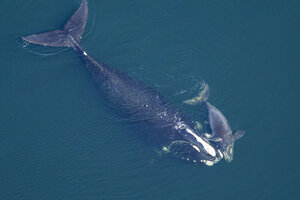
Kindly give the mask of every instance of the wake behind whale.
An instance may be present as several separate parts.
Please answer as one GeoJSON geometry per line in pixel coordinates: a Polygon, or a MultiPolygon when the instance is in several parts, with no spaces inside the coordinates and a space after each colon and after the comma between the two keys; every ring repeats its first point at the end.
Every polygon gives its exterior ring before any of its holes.
{"type": "Polygon", "coordinates": [[[204,89],[200,94],[200,96],[186,102],[192,104],[201,103],[205,103],[207,107],[209,115],[209,124],[213,134],[206,133],[202,133],[194,127],[193,122],[182,112],[173,105],[167,102],[157,91],[141,82],[120,71],[94,59],[81,47],[79,43],[85,28],[88,15],[88,8],[86,0],[83,0],[80,6],[77,10],[67,22],[62,30],[58,30],[37,34],[22,37],[23,40],[35,44],[54,47],[70,47],[74,49],[91,74],[97,86],[106,99],[123,114],[126,114],[131,119],[137,121],[149,129],[150,137],[156,138],[157,146],[163,151],[169,153],[175,157],[181,159],[195,163],[203,163],[210,166],[218,162],[223,158],[228,162],[232,160],[233,154],[233,145],[236,139],[240,138],[245,133],[239,130],[238,134],[233,135],[227,120],[219,110],[207,102],[208,94],[208,88],[204,89]]]}

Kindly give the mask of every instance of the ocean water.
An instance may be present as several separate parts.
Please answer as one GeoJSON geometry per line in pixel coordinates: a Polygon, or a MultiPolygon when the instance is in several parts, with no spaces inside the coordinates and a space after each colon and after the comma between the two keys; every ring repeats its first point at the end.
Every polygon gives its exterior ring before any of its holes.
{"type": "Polygon", "coordinates": [[[224,199],[273,199],[300,199],[299,146],[300,58],[300,2],[295,0],[286,1],[276,0],[249,1],[167,0],[163,1],[139,0],[89,0],[89,19],[81,44],[90,55],[138,78],[156,89],[166,98],[195,119],[201,115],[199,108],[182,105],[182,101],[197,95],[204,81],[211,87],[210,102],[221,110],[228,119],[233,129],[246,129],[246,135],[235,144],[234,160],[229,163],[222,161],[211,167],[188,164],[158,153],[133,130],[124,120],[120,120],[107,106],[80,60],[71,49],[48,48],[26,44],[20,40],[20,36],[61,28],[80,4],[80,0],[38,0],[1,0],[0,7],[0,96],[0,200],[23,199],[33,200],[60,199],[92,199],[154,199],[203,199],[207,200],[224,199]]]}

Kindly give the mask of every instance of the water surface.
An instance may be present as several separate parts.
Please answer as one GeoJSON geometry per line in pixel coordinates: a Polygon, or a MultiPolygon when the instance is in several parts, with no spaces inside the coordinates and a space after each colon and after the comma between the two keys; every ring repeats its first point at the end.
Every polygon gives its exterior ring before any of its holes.
{"type": "Polygon", "coordinates": [[[80,4],[78,0],[58,1],[2,0],[0,8],[0,60],[0,199],[132,199],[183,199],[299,199],[299,100],[300,4],[297,0],[285,1],[276,0],[270,1],[197,1],[167,0],[163,1],[115,0],[88,1],[90,12],[86,31],[81,44],[92,56],[128,73],[155,88],[170,101],[196,119],[199,115],[197,107],[183,106],[182,101],[197,94],[204,80],[211,88],[210,102],[218,107],[228,119],[233,129],[244,129],[248,133],[236,143],[234,160],[229,164],[223,161],[212,167],[199,166],[183,163],[166,156],[160,156],[125,122],[117,118],[102,99],[85,68],[72,50],[27,46],[20,41],[20,36],[62,27],[64,23],[80,4]]]}

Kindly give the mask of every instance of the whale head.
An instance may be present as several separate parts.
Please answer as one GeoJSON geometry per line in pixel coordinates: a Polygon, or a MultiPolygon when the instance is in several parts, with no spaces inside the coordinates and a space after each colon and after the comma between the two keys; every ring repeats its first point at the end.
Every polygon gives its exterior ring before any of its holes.
{"type": "Polygon", "coordinates": [[[180,120],[175,127],[181,137],[176,140],[171,142],[165,149],[177,158],[199,164],[202,163],[208,166],[211,166],[221,160],[223,156],[222,152],[213,144],[204,137],[202,136],[195,130],[188,125],[181,121],[180,120]]]}
{"type": "Polygon", "coordinates": [[[204,164],[208,166],[212,166],[213,165],[222,159],[222,155],[224,155],[219,152],[215,152],[218,153],[214,156],[208,155],[206,151],[202,149],[198,146],[188,141],[184,140],[176,140],[171,143],[168,147],[163,147],[163,151],[165,151],[171,153],[175,158],[183,160],[191,163],[198,164],[204,164]]]}

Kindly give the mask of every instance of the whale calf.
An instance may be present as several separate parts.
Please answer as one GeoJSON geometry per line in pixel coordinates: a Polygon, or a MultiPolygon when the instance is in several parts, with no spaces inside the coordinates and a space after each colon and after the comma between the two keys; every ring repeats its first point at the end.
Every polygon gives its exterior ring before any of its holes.
{"type": "Polygon", "coordinates": [[[242,137],[245,133],[245,132],[246,131],[238,130],[233,134],[230,126],[227,120],[220,110],[218,109],[207,101],[209,96],[209,87],[206,83],[202,90],[199,94],[199,95],[191,99],[184,101],[184,103],[192,105],[195,105],[203,103],[206,105],[208,112],[208,119],[209,125],[212,131],[211,135],[207,133],[203,135],[210,141],[214,142],[219,150],[221,151],[224,156],[224,159],[228,162],[232,161],[233,159],[233,152],[234,142],[242,137]]]}
{"type": "Polygon", "coordinates": [[[148,136],[155,138],[160,149],[171,154],[175,157],[181,159],[194,163],[203,164],[210,166],[220,161],[224,156],[224,152],[219,144],[200,134],[193,127],[193,122],[182,112],[175,106],[167,102],[158,91],[146,85],[142,82],[126,74],[91,57],[79,44],[86,25],[88,14],[88,6],[86,0],[82,0],[80,6],[66,23],[63,29],[26,36],[21,38],[27,42],[39,45],[55,47],[69,47],[75,50],[77,54],[85,65],[104,97],[121,113],[127,115],[129,120],[138,121],[145,127],[147,127],[148,136]]]}
{"type": "Polygon", "coordinates": [[[206,101],[207,110],[208,108],[209,123],[212,133],[208,138],[208,140],[215,142],[218,147],[224,155],[224,159],[228,162],[232,161],[233,157],[233,152],[234,142],[245,134],[245,132],[246,131],[238,130],[233,134],[229,124],[227,120],[220,110],[219,110],[214,106],[207,102],[206,101]]]}

